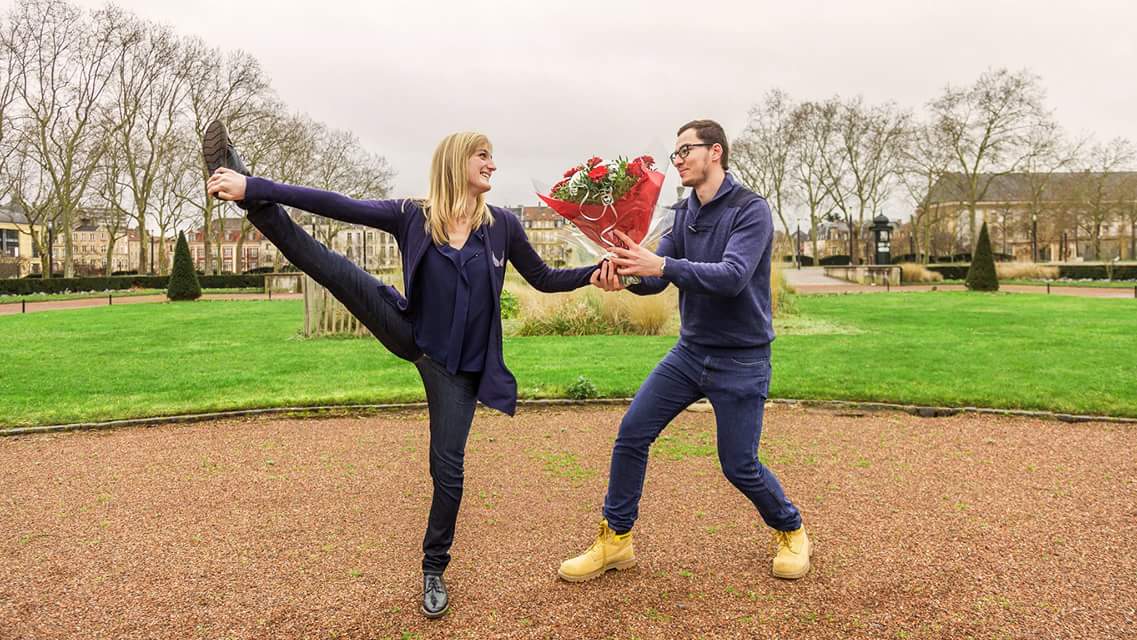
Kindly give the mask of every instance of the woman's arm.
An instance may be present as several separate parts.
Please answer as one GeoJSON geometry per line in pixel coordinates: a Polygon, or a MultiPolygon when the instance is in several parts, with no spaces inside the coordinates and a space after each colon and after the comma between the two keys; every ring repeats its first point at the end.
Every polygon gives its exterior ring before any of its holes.
{"type": "Polygon", "coordinates": [[[510,225],[509,260],[528,283],[538,290],[544,292],[559,292],[570,291],[588,285],[592,275],[598,268],[594,266],[568,269],[555,269],[546,264],[530,243],[520,222],[512,216],[504,216],[498,221],[510,225]]]}
{"type": "Polygon", "coordinates": [[[406,200],[356,200],[334,192],[273,182],[265,178],[246,176],[227,169],[219,169],[209,180],[209,193],[225,200],[238,201],[266,201],[296,208],[311,213],[354,224],[361,224],[396,234],[405,209],[406,200]]]}

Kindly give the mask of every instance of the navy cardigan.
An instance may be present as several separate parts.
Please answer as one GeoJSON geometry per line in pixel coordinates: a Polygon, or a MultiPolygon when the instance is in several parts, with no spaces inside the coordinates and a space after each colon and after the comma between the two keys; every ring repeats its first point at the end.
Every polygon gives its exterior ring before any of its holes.
{"type": "MultiPolygon", "coordinates": [[[[543,292],[560,292],[573,290],[589,284],[595,266],[570,269],[555,269],[548,266],[529,243],[519,219],[507,210],[489,206],[494,223],[486,227],[483,238],[493,294],[493,312],[483,372],[476,397],[485,405],[511,415],[515,414],[517,394],[516,380],[505,364],[503,359],[500,297],[503,285],[507,260],[536,289],[543,292]]],[[[378,292],[406,312],[414,295],[415,274],[433,239],[427,230],[423,210],[415,200],[356,200],[328,191],[276,183],[263,178],[248,177],[245,198],[249,201],[270,201],[341,221],[369,226],[394,235],[402,257],[405,298],[393,287],[376,281],[378,292]]]]}

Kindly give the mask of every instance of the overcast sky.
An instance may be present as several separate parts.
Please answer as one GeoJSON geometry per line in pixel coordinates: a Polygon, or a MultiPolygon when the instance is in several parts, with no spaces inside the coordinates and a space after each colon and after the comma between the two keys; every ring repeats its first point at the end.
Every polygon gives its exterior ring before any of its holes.
{"type": "MultiPolygon", "coordinates": [[[[870,101],[893,101],[918,111],[947,84],[969,84],[990,67],[1029,68],[1041,76],[1051,107],[1068,132],[1137,139],[1137,83],[1134,79],[1137,8],[1126,2],[953,1],[769,2],[755,0],[622,2],[465,1],[236,0],[204,3],[181,0],[118,0],[117,5],[223,48],[244,49],[260,60],[282,100],[331,126],[354,131],[368,148],[387,157],[397,171],[395,196],[425,195],[429,156],[442,136],[458,130],[482,130],[494,143],[498,171],[490,201],[498,205],[535,204],[531,178],[552,182],[567,166],[590,156],[670,152],[677,126],[698,116],[717,119],[732,137],[744,127],[748,108],[770,88],[780,87],[799,100],[860,94],[870,101]]],[[[79,0],[84,6],[103,6],[98,0],[79,0]]]]}

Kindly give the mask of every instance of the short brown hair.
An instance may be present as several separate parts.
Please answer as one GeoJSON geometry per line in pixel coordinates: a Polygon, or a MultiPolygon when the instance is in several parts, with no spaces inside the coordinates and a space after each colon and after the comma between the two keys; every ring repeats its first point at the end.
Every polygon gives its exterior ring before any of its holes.
{"type": "Polygon", "coordinates": [[[699,140],[704,143],[718,144],[722,147],[721,165],[724,170],[728,170],[729,147],[726,135],[724,130],[720,124],[712,120],[706,119],[692,120],[680,127],[676,135],[680,135],[685,131],[689,129],[694,129],[699,140]]]}

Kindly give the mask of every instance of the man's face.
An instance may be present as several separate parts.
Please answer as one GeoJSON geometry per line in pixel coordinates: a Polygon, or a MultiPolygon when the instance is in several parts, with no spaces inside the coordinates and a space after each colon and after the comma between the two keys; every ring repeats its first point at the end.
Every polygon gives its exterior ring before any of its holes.
{"type": "Polygon", "coordinates": [[[683,131],[678,137],[675,144],[675,152],[672,157],[672,163],[677,168],[682,184],[687,187],[696,187],[706,181],[712,162],[712,158],[718,157],[719,152],[716,145],[708,145],[699,139],[695,130],[691,128],[683,131]]]}

